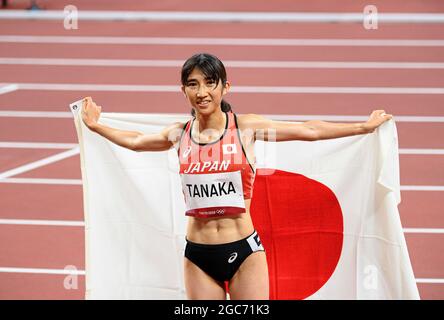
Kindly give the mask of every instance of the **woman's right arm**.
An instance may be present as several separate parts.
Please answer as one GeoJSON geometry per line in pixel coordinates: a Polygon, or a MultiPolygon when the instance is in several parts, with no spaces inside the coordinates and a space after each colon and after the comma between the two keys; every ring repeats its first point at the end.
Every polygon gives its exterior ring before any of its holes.
{"type": "Polygon", "coordinates": [[[91,130],[106,138],[116,144],[134,151],[164,151],[170,149],[179,138],[183,127],[183,123],[175,123],[163,129],[160,133],[152,134],[146,134],[134,131],[128,131],[112,128],[98,123],[99,117],[100,117],[101,107],[96,105],[92,100],[90,96],[84,99],[82,110],[82,118],[86,126],[91,130]]]}

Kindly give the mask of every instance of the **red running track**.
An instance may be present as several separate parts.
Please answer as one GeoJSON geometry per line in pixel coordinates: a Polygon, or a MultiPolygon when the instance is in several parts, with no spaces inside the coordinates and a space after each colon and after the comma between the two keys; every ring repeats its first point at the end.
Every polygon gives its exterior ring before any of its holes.
{"type": "MultiPolygon", "coordinates": [[[[2,58],[183,60],[197,51],[215,52],[223,61],[259,61],[394,62],[444,63],[444,46],[388,46],[305,46],[173,45],[82,44],[42,43],[37,37],[34,43],[0,42],[0,83],[70,84],[179,85],[180,66],[166,67],[90,66],[44,65],[16,63],[7,65],[2,58]]],[[[233,105],[236,112],[285,115],[339,115],[368,116],[373,109],[382,107],[395,116],[432,117],[431,122],[420,122],[417,117],[397,122],[400,149],[431,149],[439,154],[400,154],[401,182],[403,186],[444,187],[444,153],[443,102],[443,94],[310,93],[289,94],[275,93],[231,93],[227,98],[233,105]]],[[[359,24],[201,23],[81,22],[79,31],[65,31],[59,21],[0,21],[0,35],[127,37],[146,37],[326,39],[387,39],[444,40],[444,27],[438,24],[384,25],[373,31],[364,30],[359,24]]],[[[444,69],[353,68],[249,68],[227,67],[232,86],[356,87],[444,88],[444,69]]],[[[0,182],[2,200],[0,219],[83,221],[83,212],[78,155],[10,177],[20,179],[73,179],[73,184],[45,184],[0,182]]],[[[0,267],[47,269],[63,269],[70,264],[80,270],[84,270],[84,234],[82,226],[63,226],[0,224],[0,267]]],[[[190,109],[179,92],[71,91],[50,89],[46,90],[19,90],[0,95],[0,111],[68,112],[67,103],[91,94],[102,106],[105,112],[146,112],[187,113],[190,109]]],[[[149,10],[278,11],[335,12],[339,10],[328,1],[304,3],[289,1],[259,1],[254,5],[238,6],[238,2],[226,1],[213,4],[201,0],[182,6],[178,0],[148,6],[135,1],[108,3],[106,8],[89,1],[70,1],[84,10],[149,10]]],[[[444,249],[444,233],[406,233],[406,239],[416,279],[435,279],[434,283],[417,283],[422,299],[444,299],[444,259],[441,253],[444,249]]],[[[0,142],[77,143],[75,129],[71,117],[57,118],[48,112],[47,117],[0,116],[0,142]]],[[[67,290],[63,287],[64,275],[31,273],[0,272],[0,299],[83,299],[85,277],[79,276],[77,289],[67,290]]],[[[400,211],[403,227],[417,229],[444,229],[443,208],[443,189],[432,191],[403,190],[400,211]]],[[[68,149],[29,148],[13,148],[0,146],[0,173],[62,152],[68,149]]],[[[419,2],[403,1],[402,9],[392,2],[375,1],[376,5],[388,12],[444,12],[444,5],[441,1],[419,2]]],[[[366,1],[344,1],[341,12],[360,12],[366,1]]],[[[57,1],[46,1],[45,6],[50,9],[61,9],[57,1]]]]}

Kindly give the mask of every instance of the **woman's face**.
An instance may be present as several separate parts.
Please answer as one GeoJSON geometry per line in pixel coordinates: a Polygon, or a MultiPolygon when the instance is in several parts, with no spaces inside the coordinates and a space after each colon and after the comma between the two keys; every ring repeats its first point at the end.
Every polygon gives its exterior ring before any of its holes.
{"type": "Polygon", "coordinates": [[[221,102],[223,97],[229,90],[230,85],[227,81],[225,87],[220,79],[217,85],[214,80],[206,79],[204,75],[199,68],[194,68],[190,75],[188,77],[187,82],[182,88],[183,93],[188,99],[192,107],[195,109],[196,113],[203,114],[210,114],[220,109],[221,102]]]}

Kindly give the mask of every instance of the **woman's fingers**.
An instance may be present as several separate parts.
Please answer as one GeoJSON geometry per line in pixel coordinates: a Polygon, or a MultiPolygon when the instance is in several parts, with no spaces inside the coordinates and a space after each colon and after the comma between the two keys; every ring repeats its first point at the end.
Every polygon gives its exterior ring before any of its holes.
{"type": "Polygon", "coordinates": [[[383,123],[393,118],[394,117],[390,114],[386,114],[385,110],[381,109],[377,109],[379,110],[375,110],[371,113],[370,118],[368,121],[369,122],[374,123],[375,127],[378,127],[383,123]]]}
{"type": "Polygon", "coordinates": [[[371,114],[375,115],[382,116],[380,117],[392,118],[392,115],[391,114],[387,114],[385,110],[376,110],[371,114]]]}
{"type": "Polygon", "coordinates": [[[84,97],[84,101],[83,103],[85,111],[87,111],[87,110],[90,105],[92,101],[92,98],[90,97],[86,97],[85,99],[84,97]]]}
{"type": "Polygon", "coordinates": [[[82,111],[85,118],[92,119],[97,119],[100,115],[102,107],[97,105],[92,99],[91,97],[85,97],[83,100],[83,106],[82,111]]]}
{"type": "Polygon", "coordinates": [[[91,97],[85,97],[83,101],[83,104],[85,111],[88,111],[89,107],[93,107],[93,109],[97,109],[98,108],[97,104],[93,101],[91,97]]]}
{"type": "Polygon", "coordinates": [[[87,112],[86,111],[88,103],[88,101],[86,100],[84,100],[82,106],[83,104],[83,111],[87,112]]]}

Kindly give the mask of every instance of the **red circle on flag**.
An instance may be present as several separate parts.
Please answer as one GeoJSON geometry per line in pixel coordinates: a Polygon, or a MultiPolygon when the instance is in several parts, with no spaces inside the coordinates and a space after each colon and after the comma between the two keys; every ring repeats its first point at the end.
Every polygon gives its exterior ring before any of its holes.
{"type": "Polygon", "coordinates": [[[266,252],[270,279],[270,299],[304,299],[317,292],[327,281],[333,273],[337,265],[341,254],[343,241],[343,217],[340,205],[334,193],[324,184],[303,175],[279,170],[257,169],[250,211],[255,227],[259,234],[266,252]]]}

